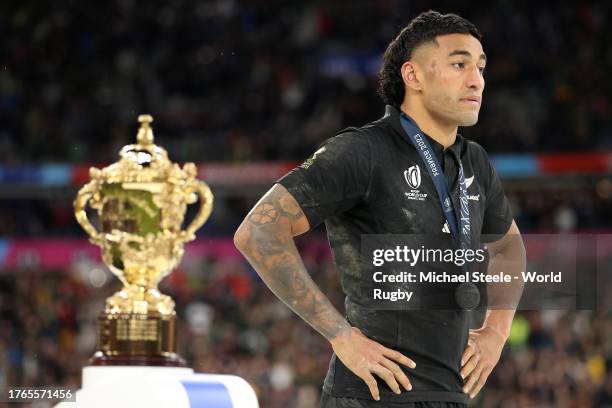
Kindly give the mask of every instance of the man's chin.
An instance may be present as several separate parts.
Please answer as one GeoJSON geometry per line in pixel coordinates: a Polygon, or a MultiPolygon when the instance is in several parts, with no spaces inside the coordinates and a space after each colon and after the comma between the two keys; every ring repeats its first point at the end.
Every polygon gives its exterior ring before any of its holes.
{"type": "Polygon", "coordinates": [[[459,119],[459,121],[458,126],[463,127],[471,126],[475,125],[478,121],[478,113],[470,115],[465,115],[459,119]]]}

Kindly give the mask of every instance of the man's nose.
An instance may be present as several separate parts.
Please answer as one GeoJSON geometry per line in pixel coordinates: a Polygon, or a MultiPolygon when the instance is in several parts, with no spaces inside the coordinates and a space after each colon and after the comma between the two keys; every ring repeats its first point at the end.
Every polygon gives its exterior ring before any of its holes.
{"type": "Polygon", "coordinates": [[[466,80],[466,86],[473,90],[481,90],[484,86],[484,79],[478,67],[474,67],[474,68],[469,70],[466,80]]]}

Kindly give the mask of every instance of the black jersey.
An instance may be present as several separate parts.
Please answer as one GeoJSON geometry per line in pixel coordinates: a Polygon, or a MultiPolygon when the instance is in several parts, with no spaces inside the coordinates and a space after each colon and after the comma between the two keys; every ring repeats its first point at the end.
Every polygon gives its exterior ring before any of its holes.
{"type": "MultiPolygon", "coordinates": [[[[378,381],[382,401],[444,401],[466,403],[468,398],[462,391],[463,381],[460,375],[460,360],[467,343],[470,313],[462,310],[377,310],[363,306],[359,298],[363,293],[363,287],[373,280],[360,265],[361,234],[424,234],[449,232],[433,183],[416,149],[406,137],[400,123],[399,110],[387,105],[384,117],[360,128],[347,131],[329,139],[313,156],[279,180],[300,205],[312,229],[324,221],[335,265],[340,272],[347,318],[350,324],[361,329],[365,335],[390,348],[400,351],[415,361],[418,366],[413,370],[403,367],[413,386],[413,391],[395,395],[382,379],[378,381]]],[[[472,234],[478,240],[481,234],[506,234],[514,218],[500,181],[484,149],[476,143],[457,135],[455,143],[447,149],[427,136],[444,172],[455,208],[459,208],[458,158],[463,165],[468,195],[472,234]]],[[[349,370],[333,355],[323,389],[333,396],[372,399],[366,384],[349,370]]]]}

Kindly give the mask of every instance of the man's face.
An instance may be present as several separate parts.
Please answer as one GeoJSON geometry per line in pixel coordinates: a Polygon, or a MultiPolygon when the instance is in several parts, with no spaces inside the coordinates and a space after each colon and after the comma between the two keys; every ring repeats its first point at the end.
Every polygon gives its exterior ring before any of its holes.
{"type": "Polygon", "coordinates": [[[420,79],[422,103],[432,116],[447,123],[459,126],[471,126],[477,122],[482,99],[484,84],[483,72],[486,60],[480,41],[471,35],[463,34],[450,34],[436,37],[437,45],[432,43],[425,44],[414,50],[413,59],[421,72],[420,79]]]}

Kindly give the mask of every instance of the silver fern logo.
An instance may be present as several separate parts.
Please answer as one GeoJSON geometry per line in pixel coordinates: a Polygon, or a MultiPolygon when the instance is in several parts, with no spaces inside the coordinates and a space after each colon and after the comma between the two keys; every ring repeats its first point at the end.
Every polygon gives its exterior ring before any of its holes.
{"type": "Polygon", "coordinates": [[[465,179],[466,184],[466,188],[469,188],[472,184],[474,180],[474,175],[470,177],[465,179]]]}
{"type": "Polygon", "coordinates": [[[421,181],[421,174],[420,169],[418,165],[415,165],[404,171],[404,175],[405,179],[409,186],[413,189],[418,189],[420,185],[421,181]]]}

